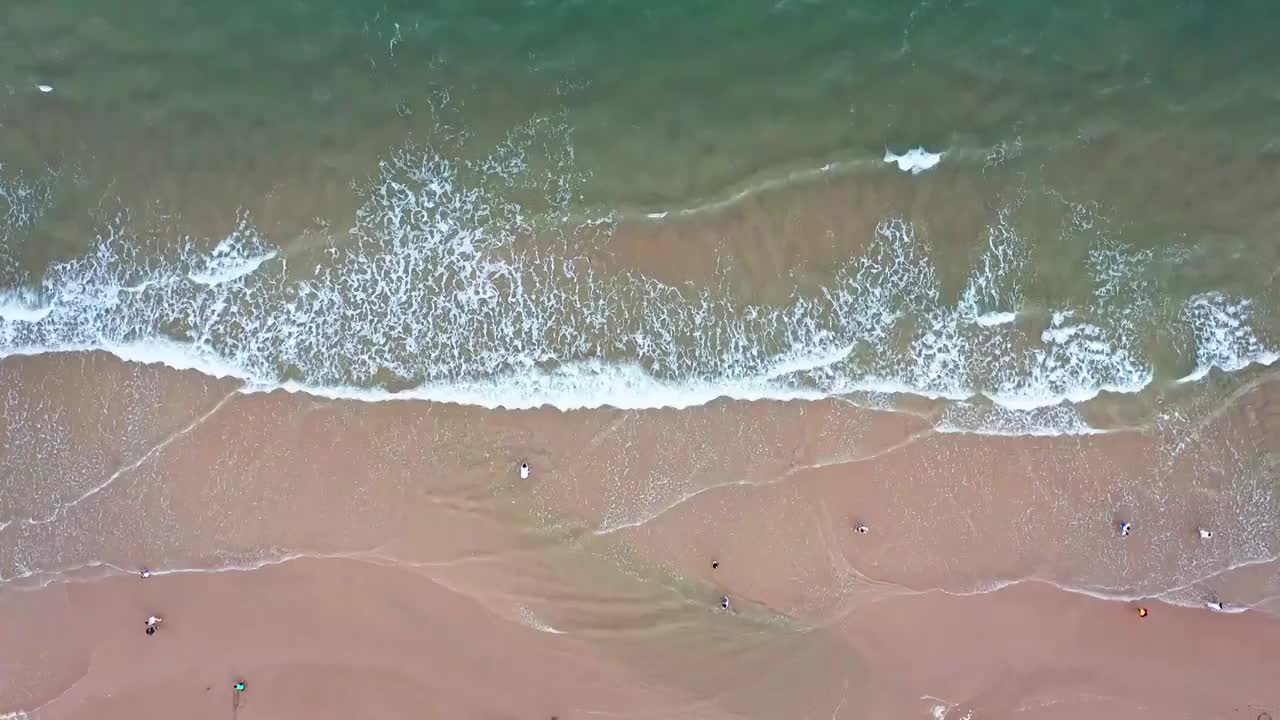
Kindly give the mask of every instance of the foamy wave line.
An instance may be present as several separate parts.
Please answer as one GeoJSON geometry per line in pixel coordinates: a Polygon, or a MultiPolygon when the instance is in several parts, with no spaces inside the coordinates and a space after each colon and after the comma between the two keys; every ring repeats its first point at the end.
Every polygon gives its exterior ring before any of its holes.
{"type": "Polygon", "coordinates": [[[11,292],[0,292],[0,320],[15,322],[37,323],[43,320],[53,312],[53,306],[44,304],[33,293],[11,292]]]}
{"type": "Polygon", "coordinates": [[[1203,379],[1216,369],[1229,374],[1254,365],[1270,366],[1280,360],[1280,352],[1266,346],[1250,324],[1254,311],[1252,299],[1233,298],[1221,292],[1213,291],[1197,295],[1189,299],[1182,311],[1182,318],[1192,329],[1196,337],[1196,368],[1177,383],[1195,382],[1203,379]]]}
{"type": "MultiPolygon", "coordinates": [[[[342,385],[318,385],[258,376],[212,352],[195,345],[158,338],[136,343],[81,344],[55,348],[25,347],[5,349],[0,358],[50,354],[104,352],[126,362],[162,366],[179,371],[193,371],[212,378],[240,380],[245,385],[239,390],[246,394],[282,391],[332,399],[367,402],[418,401],[477,406],[488,409],[526,410],[549,407],[564,411],[606,408],[625,410],[684,409],[710,404],[718,400],[789,402],[836,399],[855,393],[910,395],[934,400],[963,401],[985,399],[1008,411],[1022,412],[1084,402],[1105,393],[1136,394],[1150,386],[1150,375],[1144,384],[1077,389],[1061,396],[1040,396],[979,392],[962,389],[935,390],[915,387],[899,380],[871,377],[826,391],[789,385],[778,378],[827,364],[830,352],[784,358],[757,375],[723,380],[687,380],[671,382],[655,378],[639,367],[589,362],[566,364],[554,371],[531,370],[522,374],[483,379],[428,383],[402,391],[342,385]]],[[[1079,422],[1070,426],[1029,426],[1026,430],[992,427],[990,431],[946,422],[939,431],[1005,435],[1032,435],[1089,434],[1102,431],[1079,422]]]]}
{"type": "Polygon", "coordinates": [[[964,434],[997,437],[1051,437],[1100,435],[1131,431],[1133,428],[1096,428],[1082,422],[1065,426],[1039,425],[1030,425],[1011,428],[994,425],[976,425],[971,427],[942,421],[933,429],[940,434],[964,434]]]}
{"type": "Polygon", "coordinates": [[[1209,607],[1203,599],[1178,599],[1176,595],[1234,571],[1246,568],[1280,561],[1280,555],[1248,559],[1229,564],[1221,568],[1172,587],[1156,592],[1136,592],[1107,587],[1073,585],[1035,576],[990,581],[980,586],[967,590],[953,590],[944,588],[904,589],[920,594],[935,592],[953,596],[966,597],[993,593],[1018,585],[1032,583],[1047,585],[1061,591],[1085,596],[1100,600],[1115,602],[1132,602],[1155,599],[1168,605],[1193,609],[1210,609],[1214,612],[1241,613],[1253,608],[1249,605],[1232,605],[1223,610],[1209,607]]]}
{"type": "MultiPolygon", "coordinates": [[[[136,576],[142,568],[128,568],[104,561],[94,561],[79,565],[57,569],[30,570],[8,578],[0,578],[0,585],[31,590],[44,588],[55,583],[93,582],[108,577],[136,576]]],[[[194,574],[213,574],[233,572],[249,572],[298,560],[311,559],[361,559],[365,551],[330,553],[291,552],[265,555],[246,562],[231,562],[221,565],[201,567],[180,567],[149,570],[151,576],[194,574]]]]}
{"type": "Polygon", "coordinates": [[[1207,377],[1213,370],[1218,369],[1225,373],[1232,373],[1256,365],[1263,367],[1270,367],[1280,360],[1280,353],[1268,350],[1248,355],[1234,357],[1228,364],[1220,364],[1213,362],[1199,364],[1192,372],[1176,381],[1181,384],[1197,382],[1207,377]]]}
{"type": "MultiPolygon", "coordinates": [[[[708,289],[695,294],[640,276],[599,277],[572,264],[508,252],[530,227],[524,206],[506,201],[486,180],[467,185],[453,162],[433,151],[405,147],[381,164],[346,241],[331,247],[311,278],[265,277],[262,267],[284,253],[259,234],[246,215],[212,253],[185,250],[180,263],[137,266],[127,216],[112,222],[95,252],[53,267],[39,288],[0,298],[0,356],[105,351],[125,360],[240,380],[243,392],[285,391],[361,401],[419,400],[509,409],[686,408],[724,399],[789,401],[841,398],[853,393],[908,395],[959,402],[983,398],[1003,410],[976,423],[948,421],[945,427],[1007,434],[1089,432],[1082,419],[1059,412],[1066,424],[1039,422],[1060,406],[1088,402],[1103,393],[1133,394],[1151,387],[1154,373],[1138,342],[1145,305],[1115,306],[1116,298],[1142,297],[1144,257],[1105,244],[1091,251],[1090,262],[1099,284],[1091,301],[1057,311],[1037,342],[1015,326],[1031,255],[1005,209],[988,228],[988,245],[958,302],[944,301],[938,273],[908,221],[883,219],[866,253],[843,266],[834,284],[811,296],[797,292],[784,304],[741,307],[708,289]],[[369,385],[390,374],[418,386],[394,392],[369,385]],[[634,364],[605,364],[591,358],[634,358],[634,364]],[[892,339],[910,330],[910,347],[897,347],[892,339]]],[[[1230,369],[1268,346],[1250,317],[1250,302],[1217,293],[1197,297],[1185,312],[1201,364],[1230,369]]],[[[508,182],[528,163],[523,146],[504,145],[470,170],[508,182]]],[[[523,189],[556,189],[547,200],[555,209],[576,185],[558,173],[525,176],[523,189]]],[[[775,182],[838,171],[828,164],[775,182]]],[[[548,154],[554,168],[571,167],[558,154],[548,154]]]]}

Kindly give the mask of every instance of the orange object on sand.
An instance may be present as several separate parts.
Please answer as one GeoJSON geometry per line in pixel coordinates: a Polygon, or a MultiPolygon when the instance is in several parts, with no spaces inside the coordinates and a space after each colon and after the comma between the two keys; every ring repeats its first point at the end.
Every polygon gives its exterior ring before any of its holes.
{"type": "Polygon", "coordinates": [[[1138,609],[1138,613],[1139,617],[1144,618],[1149,614],[1147,608],[1143,607],[1138,609]]]}

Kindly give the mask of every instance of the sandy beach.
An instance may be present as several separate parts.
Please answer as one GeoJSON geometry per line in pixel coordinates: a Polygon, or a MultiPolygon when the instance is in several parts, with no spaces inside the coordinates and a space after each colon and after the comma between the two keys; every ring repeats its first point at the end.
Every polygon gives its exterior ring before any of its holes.
{"type": "Polygon", "coordinates": [[[417,402],[361,403],[286,393],[244,394],[233,383],[92,355],[5,359],[5,386],[60,423],[6,424],[7,463],[30,467],[23,485],[6,488],[0,596],[0,709],[45,718],[268,717],[684,718],[1121,717],[1255,718],[1277,710],[1277,562],[1232,567],[1251,531],[1212,511],[1262,497],[1235,473],[1211,473],[1245,444],[1256,458],[1273,451],[1274,385],[1264,374],[1186,438],[1195,444],[1172,456],[1154,432],[1051,438],[1001,438],[935,432],[927,414],[885,413],[838,403],[720,403],[684,411],[493,411],[417,402]],[[23,457],[23,433],[68,432],[64,455],[37,464],[23,457]],[[1143,457],[1169,457],[1159,481],[1184,487],[1144,494],[1143,457]],[[105,468],[79,488],[58,483],[88,462],[105,468]],[[1113,527],[1119,517],[1134,519],[1135,534],[1121,539],[1113,527]],[[143,622],[151,613],[165,618],[156,635],[144,635],[143,622]],[[1203,603],[1218,599],[1244,613],[1209,611],[1203,603]],[[1217,536],[1205,543],[1195,528],[1213,522],[1217,536]],[[516,469],[525,459],[534,471],[525,482],[516,469]],[[67,569],[24,576],[30,566],[67,569]],[[235,681],[248,686],[232,708],[235,681]]]}
{"type": "MultiPolygon", "coordinates": [[[[1262,614],[1225,615],[1155,604],[1147,619],[1138,620],[1134,605],[1098,600],[1032,584],[965,598],[932,593],[875,602],[798,636],[749,641],[750,661],[696,643],[716,639],[706,628],[679,641],[541,631],[503,619],[416,571],[356,561],[302,559],[257,570],[60,583],[40,590],[8,592],[3,596],[5,668],[4,702],[41,718],[244,718],[441,717],[512,718],[627,718],[926,717],[1124,718],[1129,717],[1256,718],[1276,708],[1274,644],[1280,636],[1275,620],[1262,614]],[[143,635],[141,618],[162,611],[165,623],[155,636],[143,635]],[[247,684],[236,709],[233,682],[247,684]]],[[[704,623],[724,623],[723,633],[751,631],[750,622],[722,616],[704,623]]]]}

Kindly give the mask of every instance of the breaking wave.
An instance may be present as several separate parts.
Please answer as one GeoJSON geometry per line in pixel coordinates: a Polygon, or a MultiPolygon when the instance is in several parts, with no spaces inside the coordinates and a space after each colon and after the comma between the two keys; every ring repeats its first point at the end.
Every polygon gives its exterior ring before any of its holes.
{"type": "MultiPolygon", "coordinates": [[[[717,400],[812,400],[855,393],[904,393],[959,402],[942,419],[941,430],[1039,434],[1094,432],[1072,407],[1106,393],[1139,393],[1157,381],[1146,351],[1152,336],[1185,332],[1194,336],[1196,369],[1183,380],[1275,361],[1250,300],[1216,292],[1192,296],[1171,320],[1162,316],[1148,272],[1154,257],[1099,235],[1092,240],[1087,269],[1094,282],[1092,294],[1055,308],[1028,308],[1025,286],[1034,276],[1029,248],[1011,220],[1012,206],[993,213],[983,249],[958,296],[946,297],[925,237],[901,217],[882,220],[862,255],[847,260],[827,287],[771,305],[741,303],[723,288],[676,287],[636,273],[599,274],[587,259],[592,242],[606,245],[613,220],[568,227],[569,205],[586,179],[574,166],[570,128],[558,118],[538,118],[515,130],[485,158],[454,160],[448,147],[406,145],[390,152],[358,191],[362,203],[348,231],[332,235],[323,250],[292,253],[261,233],[247,213],[210,252],[190,243],[169,259],[140,256],[127,210],[105,226],[90,252],[48,268],[40,278],[0,294],[0,356],[98,350],[129,360],[241,379],[249,391],[280,389],[362,400],[415,399],[510,408],[687,407],[717,400]]],[[[0,188],[6,229],[33,217],[30,200],[11,183],[0,188]]],[[[1090,209],[1074,205],[1065,230],[1089,229],[1090,209]]]]}

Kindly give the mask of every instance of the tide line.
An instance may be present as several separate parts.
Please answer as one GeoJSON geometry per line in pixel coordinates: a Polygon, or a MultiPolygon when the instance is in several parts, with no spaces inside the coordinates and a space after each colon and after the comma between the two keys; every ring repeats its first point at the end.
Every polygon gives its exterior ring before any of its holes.
{"type": "Polygon", "coordinates": [[[592,532],[598,536],[609,535],[617,532],[642,526],[707,492],[735,487],[768,487],[782,483],[799,473],[810,470],[833,466],[862,463],[896,452],[935,432],[933,428],[927,428],[908,435],[903,440],[868,454],[792,467],[775,478],[763,481],[752,481],[746,480],[710,485],[687,494],[655,512],[640,519],[618,524],[603,526],[592,532]]]}
{"type": "Polygon", "coordinates": [[[179,430],[166,437],[132,462],[118,469],[103,481],[87,491],[75,500],[57,507],[48,517],[40,519],[27,518],[24,524],[31,525],[45,524],[55,520],[71,508],[92,497],[108,487],[123,474],[138,467],[151,457],[210,418],[228,402],[240,393],[233,391],[221,399],[214,407],[179,430]]]}

